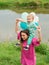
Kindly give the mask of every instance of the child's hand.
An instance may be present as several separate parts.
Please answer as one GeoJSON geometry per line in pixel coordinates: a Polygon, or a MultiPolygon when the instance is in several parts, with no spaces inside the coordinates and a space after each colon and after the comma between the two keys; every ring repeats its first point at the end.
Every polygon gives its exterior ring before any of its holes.
{"type": "Polygon", "coordinates": [[[18,17],[16,20],[16,24],[17,23],[20,21],[18,17]]]}
{"type": "Polygon", "coordinates": [[[17,24],[19,22],[23,22],[23,19],[19,18],[16,19],[17,24]]]}

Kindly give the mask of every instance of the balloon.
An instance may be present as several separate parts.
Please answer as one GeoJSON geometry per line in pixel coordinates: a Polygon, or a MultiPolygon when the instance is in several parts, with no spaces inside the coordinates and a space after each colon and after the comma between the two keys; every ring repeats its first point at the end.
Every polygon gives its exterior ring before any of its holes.
{"type": "Polygon", "coordinates": [[[31,16],[34,16],[34,20],[32,21],[37,22],[39,21],[39,17],[33,12],[29,13],[33,15],[31,16]]]}
{"type": "Polygon", "coordinates": [[[39,22],[39,18],[40,17],[36,16],[35,15],[34,22],[39,22]]]}
{"type": "Polygon", "coordinates": [[[23,12],[21,15],[21,17],[24,21],[25,22],[20,22],[20,26],[23,30],[27,29],[27,22],[26,24],[27,20],[28,13],[27,12],[23,12]]]}
{"type": "Polygon", "coordinates": [[[21,18],[25,21],[23,22],[27,22],[27,18],[28,14],[27,12],[23,12],[21,15],[21,18]]]}
{"type": "Polygon", "coordinates": [[[20,27],[24,30],[28,28],[27,25],[27,23],[25,22],[21,22],[20,25],[20,27]]]}

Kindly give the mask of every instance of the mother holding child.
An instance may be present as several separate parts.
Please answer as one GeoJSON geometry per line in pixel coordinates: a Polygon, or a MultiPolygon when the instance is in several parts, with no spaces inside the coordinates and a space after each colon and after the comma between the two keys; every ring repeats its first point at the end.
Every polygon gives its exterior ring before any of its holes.
{"type": "MultiPolygon", "coordinates": [[[[21,63],[22,65],[36,65],[36,54],[35,54],[35,46],[39,46],[41,41],[42,35],[41,35],[41,28],[38,22],[39,21],[38,18],[34,12],[28,14],[28,13],[23,14],[26,15],[26,18],[27,19],[26,22],[23,19],[20,19],[20,18],[16,19],[16,27],[15,27],[16,33],[17,33],[17,39],[20,40],[20,45],[21,45],[21,63]],[[20,26],[22,29],[20,32],[18,32],[18,28],[19,26],[18,25],[19,22],[20,22],[20,26]],[[38,37],[35,37],[35,33],[37,29],[38,37]],[[37,18],[37,19],[36,18],[37,18]],[[36,19],[36,20],[35,19],[36,19]]],[[[25,18],[25,17],[24,17],[25,18]]],[[[17,44],[16,45],[17,45],[17,44]]]]}

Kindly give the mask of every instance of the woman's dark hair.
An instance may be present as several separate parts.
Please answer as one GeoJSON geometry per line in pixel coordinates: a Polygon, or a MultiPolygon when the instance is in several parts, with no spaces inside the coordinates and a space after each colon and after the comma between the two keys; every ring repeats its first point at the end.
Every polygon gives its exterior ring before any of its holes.
{"type": "Polygon", "coordinates": [[[20,41],[21,43],[25,40],[23,40],[21,35],[22,31],[24,33],[29,37],[29,30],[27,28],[26,30],[22,30],[20,33],[20,41]]]}

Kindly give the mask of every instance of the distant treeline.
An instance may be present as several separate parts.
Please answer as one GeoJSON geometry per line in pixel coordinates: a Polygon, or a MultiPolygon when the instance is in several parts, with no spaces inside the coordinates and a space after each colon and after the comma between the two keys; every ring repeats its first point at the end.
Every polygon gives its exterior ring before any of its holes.
{"type": "Polygon", "coordinates": [[[36,2],[32,1],[32,2],[25,3],[13,2],[0,2],[0,8],[12,7],[16,7],[19,8],[17,7],[28,8],[48,8],[49,10],[49,2],[45,3],[40,2],[36,2]]]}

